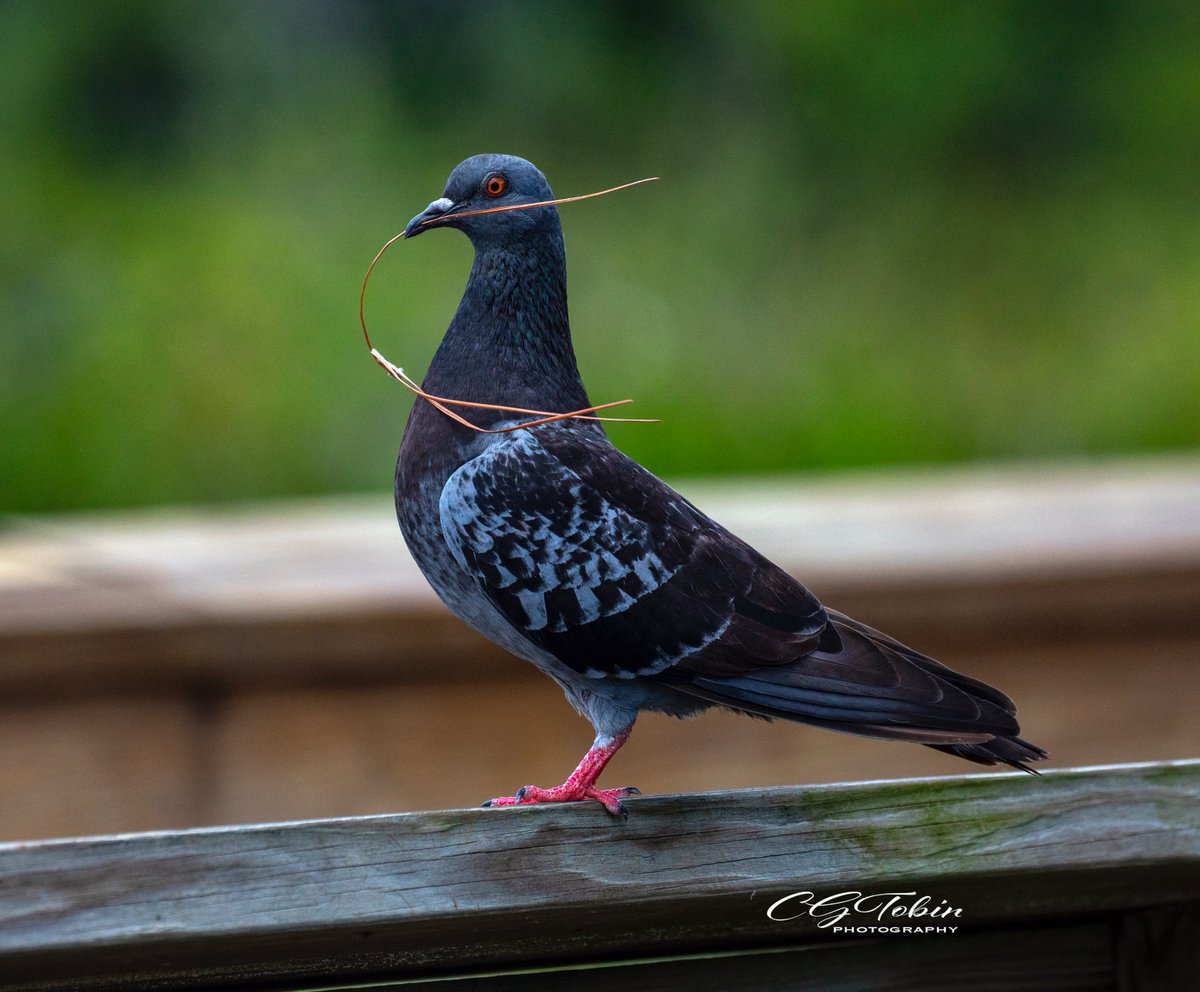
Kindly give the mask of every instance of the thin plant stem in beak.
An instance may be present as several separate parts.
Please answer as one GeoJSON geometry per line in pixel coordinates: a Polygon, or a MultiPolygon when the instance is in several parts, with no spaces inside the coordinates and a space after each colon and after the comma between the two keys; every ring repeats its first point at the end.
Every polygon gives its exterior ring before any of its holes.
{"type": "Polygon", "coordinates": [[[428,218],[422,222],[421,226],[449,217],[466,217],[503,212],[516,211],[579,201],[609,194],[659,179],[659,177],[648,177],[601,191],[569,197],[527,203],[506,205],[460,212],[452,212],[428,218]]]}
{"type": "MultiPolygon", "coordinates": [[[[366,344],[373,359],[393,378],[420,398],[424,399],[452,420],[481,433],[503,433],[571,418],[616,422],[659,423],[656,419],[600,417],[588,416],[597,411],[631,403],[632,399],[614,401],[568,412],[553,412],[440,397],[427,393],[399,367],[387,360],[373,345],[370,339],[365,319],[365,295],[368,283],[374,268],[384,253],[398,240],[404,237],[403,231],[389,239],[375,255],[366,271],[360,293],[360,323],[366,344]],[[533,415],[536,419],[496,429],[481,428],[448,407],[455,406],[533,415]]],[[[545,201],[488,208],[447,215],[461,217],[555,205],[582,200],[604,195],[654,180],[659,177],[650,177],[597,192],[545,201]]],[[[423,224],[442,218],[436,217],[427,219],[423,224]]]]}

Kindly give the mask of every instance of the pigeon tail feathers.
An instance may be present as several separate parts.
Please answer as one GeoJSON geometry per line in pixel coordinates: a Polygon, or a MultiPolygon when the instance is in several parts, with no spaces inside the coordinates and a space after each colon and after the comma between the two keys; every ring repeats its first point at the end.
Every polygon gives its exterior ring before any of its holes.
{"type": "Polygon", "coordinates": [[[1033,773],[1026,763],[1047,758],[1047,752],[1020,738],[1013,702],[997,689],[950,669],[870,627],[830,609],[830,623],[838,634],[842,645],[831,650],[819,649],[790,663],[726,678],[665,676],[676,689],[737,712],[769,718],[779,718],[868,737],[917,743],[984,765],[1006,764],[1033,773]]]}

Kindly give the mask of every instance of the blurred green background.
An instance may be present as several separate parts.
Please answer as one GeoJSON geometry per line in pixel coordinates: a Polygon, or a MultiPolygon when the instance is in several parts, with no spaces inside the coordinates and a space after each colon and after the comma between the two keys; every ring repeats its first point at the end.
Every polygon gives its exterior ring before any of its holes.
{"type": "MultiPolygon", "coordinates": [[[[369,360],[357,330],[357,288],[374,251],[437,195],[456,162],[481,150],[519,153],[541,166],[561,197],[655,174],[662,182],[564,209],[573,323],[581,365],[595,401],[635,396],[631,415],[663,417],[664,424],[613,426],[614,440],[662,475],[773,472],[863,464],[1036,457],[1181,448],[1200,444],[1200,7],[1186,3],[943,2],[689,3],[8,2],[0,13],[0,509],[24,511],[237,499],[387,488],[409,398],[369,360]]],[[[395,246],[376,270],[366,308],[375,342],[391,360],[420,375],[455,308],[471,260],[467,239],[450,232],[395,246]]]]}

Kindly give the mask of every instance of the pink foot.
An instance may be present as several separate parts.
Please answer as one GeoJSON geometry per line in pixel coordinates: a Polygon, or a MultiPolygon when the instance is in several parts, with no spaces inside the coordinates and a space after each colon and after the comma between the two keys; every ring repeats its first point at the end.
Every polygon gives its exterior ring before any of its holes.
{"type": "Polygon", "coordinates": [[[600,802],[610,814],[624,818],[628,817],[628,812],[621,798],[640,794],[640,790],[633,786],[609,789],[598,789],[592,786],[573,784],[569,781],[557,787],[546,789],[531,785],[520,788],[515,796],[499,797],[487,801],[481,804],[485,807],[579,801],[591,799],[600,802]]]}
{"type": "Polygon", "coordinates": [[[529,785],[518,790],[515,796],[497,797],[482,803],[484,807],[593,800],[600,802],[610,814],[624,818],[629,814],[621,801],[623,797],[641,794],[636,787],[597,789],[595,784],[606,764],[628,738],[632,727],[632,723],[613,737],[599,736],[575,770],[562,785],[549,789],[529,785]]]}

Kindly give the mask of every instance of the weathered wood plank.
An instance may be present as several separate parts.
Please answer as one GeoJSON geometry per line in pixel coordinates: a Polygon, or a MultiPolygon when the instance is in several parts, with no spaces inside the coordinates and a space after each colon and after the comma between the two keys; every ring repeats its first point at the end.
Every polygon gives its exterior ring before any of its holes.
{"type": "MultiPolygon", "coordinates": [[[[9,693],[77,689],[85,671],[91,685],[176,685],[199,679],[246,682],[293,679],[300,670],[376,672],[470,676],[498,656],[441,609],[404,550],[387,499],[381,497],[224,510],[180,511],[14,520],[0,537],[0,687],[9,693]]],[[[947,638],[1001,642],[1016,635],[1050,642],[1086,635],[1101,640],[1128,636],[1126,616],[1144,610],[1159,633],[1194,633],[1200,595],[1200,463],[1193,456],[1066,465],[986,467],[865,473],[773,482],[684,483],[684,493],[811,585],[823,598],[901,636],[937,629],[947,638]]]]}
{"type": "Polygon", "coordinates": [[[997,775],[635,799],[628,822],[614,821],[592,806],[453,811],[0,846],[0,970],[11,987],[25,989],[172,988],[193,986],[284,987],[287,983],[409,977],[509,966],[830,941],[812,918],[771,922],[766,908],[789,892],[912,891],[963,910],[953,922],[969,934],[1007,922],[1037,923],[1200,900],[1200,761],[1051,772],[1041,778],[997,775]]]}

